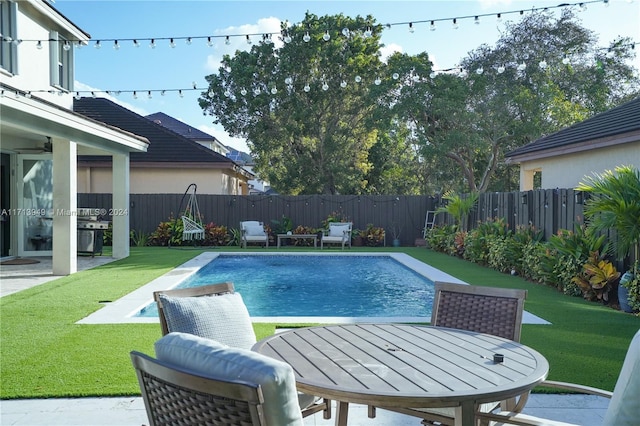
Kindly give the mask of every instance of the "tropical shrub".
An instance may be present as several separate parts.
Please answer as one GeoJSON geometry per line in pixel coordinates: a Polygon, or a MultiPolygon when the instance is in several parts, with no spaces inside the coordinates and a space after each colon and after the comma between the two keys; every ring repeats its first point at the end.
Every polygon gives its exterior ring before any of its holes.
{"type": "Polygon", "coordinates": [[[226,226],[217,226],[215,223],[211,222],[204,226],[204,231],[205,237],[201,244],[208,246],[219,246],[228,245],[231,240],[228,230],[226,226]]]}
{"type": "Polygon", "coordinates": [[[465,239],[465,243],[464,258],[473,262],[483,265],[487,265],[489,248],[488,242],[488,236],[505,237],[509,234],[508,226],[503,219],[498,218],[484,222],[478,223],[477,227],[469,232],[465,239]]]}
{"type": "MultiPolygon", "coordinates": [[[[294,229],[292,233],[300,235],[305,234],[315,234],[319,231],[316,229],[311,227],[299,225],[294,229]]],[[[296,246],[309,246],[313,245],[313,239],[294,239],[292,243],[296,246]]]]}
{"type": "Polygon", "coordinates": [[[454,244],[456,229],[455,225],[438,225],[428,230],[425,237],[426,241],[433,250],[445,253],[451,253],[450,249],[454,244]]]}
{"type": "Polygon", "coordinates": [[[367,224],[366,229],[360,232],[363,238],[363,243],[367,246],[375,247],[383,245],[385,238],[385,232],[383,228],[373,226],[373,224],[367,224]]]}
{"type": "Polygon", "coordinates": [[[442,198],[447,201],[446,205],[436,210],[436,213],[446,213],[452,216],[455,221],[457,230],[460,231],[466,231],[467,227],[466,224],[469,213],[474,209],[479,196],[478,192],[473,192],[465,197],[461,195],[450,192],[446,192],[442,198]]]}
{"type": "Polygon", "coordinates": [[[573,278],[572,282],[576,284],[582,291],[584,298],[591,301],[609,302],[609,294],[614,284],[620,276],[620,272],[618,272],[611,262],[602,258],[598,252],[592,252],[589,257],[588,261],[582,266],[582,272],[573,278]]]}
{"type": "Polygon", "coordinates": [[[241,244],[241,240],[242,234],[240,229],[236,228],[230,228],[229,230],[229,234],[230,236],[229,241],[226,245],[233,246],[240,246],[241,244]]]}
{"type": "Polygon", "coordinates": [[[183,225],[182,220],[178,220],[170,216],[169,221],[161,222],[156,229],[151,235],[149,241],[149,245],[156,246],[178,246],[182,244],[183,225]]]}

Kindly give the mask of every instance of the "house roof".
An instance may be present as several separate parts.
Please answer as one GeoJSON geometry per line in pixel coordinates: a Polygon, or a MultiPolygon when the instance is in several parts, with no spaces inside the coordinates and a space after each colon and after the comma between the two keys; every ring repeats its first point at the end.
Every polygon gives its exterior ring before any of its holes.
{"type": "MultiPolygon", "coordinates": [[[[562,150],[566,153],[573,146],[582,146],[586,149],[588,143],[598,141],[605,142],[609,145],[619,143],[629,142],[638,140],[637,136],[630,138],[622,138],[627,134],[640,132],[640,97],[633,100],[554,133],[539,139],[505,154],[507,161],[519,159],[537,154],[541,154],[545,151],[557,151],[562,150]]],[[[603,146],[594,144],[588,144],[592,147],[603,146]]]]}
{"type": "Polygon", "coordinates": [[[184,137],[201,141],[206,140],[215,141],[220,143],[217,138],[172,117],[162,112],[159,112],[145,116],[146,118],[169,129],[178,134],[184,137]]]}
{"type": "MultiPolygon", "coordinates": [[[[202,163],[220,167],[231,167],[236,165],[232,160],[199,144],[198,143],[129,110],[105,98],[84,97],[74,100],[74,111],[93,119],[144,137],[148,139],[150,143],[146,153],[132,153],[129,160],[133,163],[202,163]]],[[[103,156],[82,156],[82,161],[105,161],[103,156]]]]}

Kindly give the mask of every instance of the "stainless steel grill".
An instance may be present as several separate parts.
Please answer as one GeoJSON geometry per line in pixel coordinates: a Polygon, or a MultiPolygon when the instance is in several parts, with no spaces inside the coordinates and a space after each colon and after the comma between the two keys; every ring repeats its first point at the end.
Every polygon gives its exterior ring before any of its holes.
{"type": "Polygon", "coordinates": [[[103,238],[104,230],[108,229],[109,222],[102,220],[97,209],[79,208],[77,215],[77,252],[81,254],[91,254],[93,257],[96,254],[102,254],[103,238]]]}

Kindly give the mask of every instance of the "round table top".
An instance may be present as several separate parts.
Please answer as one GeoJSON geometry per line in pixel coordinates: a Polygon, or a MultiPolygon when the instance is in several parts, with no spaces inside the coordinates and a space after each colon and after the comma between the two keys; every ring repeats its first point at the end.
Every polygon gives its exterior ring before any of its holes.
{"type": "Polygon", "coordinates": [[[531,389],[546,378],[548,371],[548,362],[540,353],[520,343],[491,335],[440,327],[399,324],[347,324],[293,329],[275,334],[260,341],[253,347],[255,351],[286,362],[292,366],[295,372],[298,390],[311,394],[340,401],[391,407],[433,407],[456,406],[469,401],[478,403],[502,400],[519,395],[531,389]],[[503,354],[504,362],[494,362],[494,354],[503,354]]]}

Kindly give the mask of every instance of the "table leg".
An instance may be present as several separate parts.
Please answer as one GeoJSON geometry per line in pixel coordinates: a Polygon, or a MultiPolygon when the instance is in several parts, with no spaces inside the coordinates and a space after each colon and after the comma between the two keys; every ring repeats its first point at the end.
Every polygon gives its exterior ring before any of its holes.
{"type": "Polygon", "coordinates": [[[455,412],[455,426],[474,426],[475,422],[475,403],[472,401],[463,401],[460,407],[456,407],[455,412]]]}
{"type": "Polygon", "coordinates": [[[314,241],[314,248],[317,248],[317,236],[315,236],[313,237],[314,241]]]}
{"type": "Polygon", "coordinates": [[[277,249],[280,249],[281,243],[281,238],[279,235],[277,238],[277,249]]]}
{"type": "Polygon", "coordinates": [[[348,414],[348,410],[349,406],[348,402],[336,401],[336,413],[335,426],[347,426],[348,414]]]}

